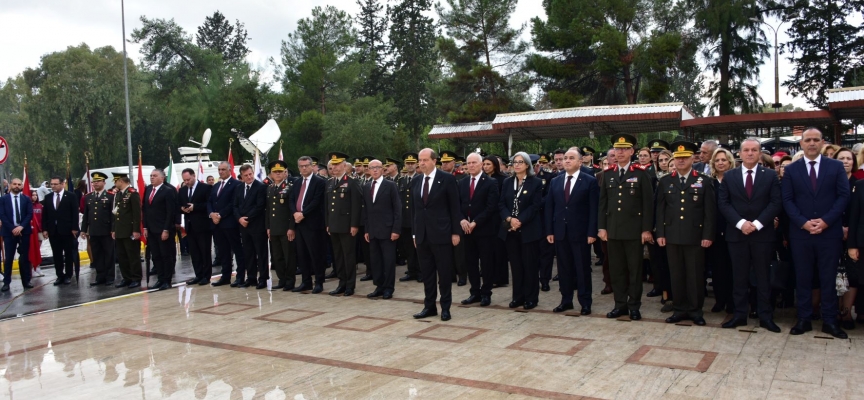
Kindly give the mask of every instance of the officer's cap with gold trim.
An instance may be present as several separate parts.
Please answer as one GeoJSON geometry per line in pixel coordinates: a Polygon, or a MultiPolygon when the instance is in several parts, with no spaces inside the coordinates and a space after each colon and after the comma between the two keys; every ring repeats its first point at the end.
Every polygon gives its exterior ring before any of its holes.
{"type": "Polygon", "coordinates": [[[362,157],[362,165],[364,166],[368,166],[371,161],[375,159],[375,157],[370,155],[367,155],[362,157]]]}
{"type": "Polygon", "coordinates": [[[113,177],[113,181],[117,182],[116,181],[121,178],[128,177],[128,173],[117,172],[113,172],[115,173],[112,173],[113,177]]]}
{"type": "Polygon", "coordinates": [[[275,160],[268,163],[268,169],[272,172],[282,172],[287,171],[288,166],[286,162],[281,160],[275,160]]]}
{"type": "Polygon", "coordinates": [[[451,162],[456,161],[456,155],[453,151],[445,150],[440,152],[440,160],[442,163],[445,162],[451,162]]]}
{"type": "Polygon", "coordinates": [[[340,164],[344,162],[349,158],[347,154],[340,152],[331,152],[327,154],[328,163],[333,164],[340,164]]]}
{"type": "Polygon", "coordinates": [[[395,165],[398,167],[400,163],[400,161],[396,159],[387,157],[389,158],[385,158],[385,161],[384,166],[395,165]]]}
{"type": "Polygon", "coordinates": [[[671,149],[673,152],[673,157],[676,158],[688,157],[692,157],[697,150],[697,145],[691,142],[685,141],[678,141],[671,143],[671,149]]]}
{"type": "Polygon", "coordinates": [[[652,140],[648,143],[650,143],[649,147],[651,152],[659,152],[665,150],[669,150],[671,145],[667,142],[663,140],[659,139],[654,139],[656,140],[652,140]]]}
{"type": "Polygon", "coordinates": [[[467,161],[466,160],[465,158],[461,156],[457,156],[456,158],[455,156],[455,160],[457,164],[463,164],[467,161]]]}
{"type": "Polygon", "coordinates": [[[319,159],[318,157],[310,156],[311,160],[312,160],[312,164],[319,164],[319,159]]]}
{"type": "Polygon", "coordinates": [[[403,154],[402,157],[404,163],[417,163],[419,158],[418,153],[409,152],[403,154]]]}
{"type": "Polygon", "coordinates": [[[363,164],[362,159],[360,158],[355,158],[353,164],[353,166],[357,167],[358,166],[362,166],[363,164]]]}
{"type": "Polygon", "coordinates": [[[631,148],[635,146],[637,142],[636,138],[631,135],[622,133],[618,134],[612,136],[611,139],[613,148],[631,148]]]}
{"type": "Polygon", "coordinates": [[[595,149],[594,149],[591,147],[588,146],[584,146],[580,149],[583,155],[592,155],[596,153],[595,149]]]}
{"type": "Polygon", "coordinates": [[[101,181],[105,181],[107,178],[107,174],[106,174],[102,172],[95,172],[91,173],[91,178],[93,182],[101,181]]]}
{"type": "Polygon", "coordinates": [[[538,162],[544,163],[548,163],[549,161],[546,154],[541,154],[540,156],[539,154],[538,162]]]}

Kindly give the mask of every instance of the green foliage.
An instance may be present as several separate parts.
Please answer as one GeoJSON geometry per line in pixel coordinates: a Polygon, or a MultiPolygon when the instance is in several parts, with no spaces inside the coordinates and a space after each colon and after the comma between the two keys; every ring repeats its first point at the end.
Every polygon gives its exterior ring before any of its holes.
{"type": "Polygon", "coordinates": [[[385,101],[380,97],[366,97],[355,100],[348,109],[333,112],[327,115],[323,122],[323,134],[318,146],[318,154],[325,154],[330,151],[351,151],[350,155],[358,156],[368,154],[384,157],[398,155],[391,152],[394,135],[391,125],[387,123],[394,111],[391,102],[385,101]]]}
{"type": "Polygon", "coordinates": [[[198,32],[196,36],[196,42],[199,47],[220,54],[225,61],[232,63],[243,61],[250,50],[247,46],[248,34],[243,25],[238,19],[233,27],[222,13],[217,10],[212,16],[206,17],[203,25],[198,28],[198,32]]]}
{"type": "Polygon", "coordinates": [[[360,97],[382,95],[389,92],[389,74],[388,70],[389,64],[386,58],[387,48],[385,37],[388,27],[388,16],[382,13],[384,6],[377,0],[356,0],[360,8],[360,12],[355,19],[360,28],[357,35],[358,61],[363,68],[359,77],[359,87],[356,91],[360,97]]]}

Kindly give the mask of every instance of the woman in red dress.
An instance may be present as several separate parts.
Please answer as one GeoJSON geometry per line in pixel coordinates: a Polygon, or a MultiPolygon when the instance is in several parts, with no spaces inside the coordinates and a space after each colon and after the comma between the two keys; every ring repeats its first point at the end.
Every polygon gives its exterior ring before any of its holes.
{"type": "Polygon", "coordinates": [[[30,242],[29,256],[32,267],[34,271],[33,274],[34,277],[44,277],[40,267],[42,261],[41,250],[41,240],[40,236],[42,231],[42,216],[43,206],[38,200],[38,195],[35,191],[31,193],[31,197],[33,204],[33,217],[31,221],[32,232],[30,242]]]}

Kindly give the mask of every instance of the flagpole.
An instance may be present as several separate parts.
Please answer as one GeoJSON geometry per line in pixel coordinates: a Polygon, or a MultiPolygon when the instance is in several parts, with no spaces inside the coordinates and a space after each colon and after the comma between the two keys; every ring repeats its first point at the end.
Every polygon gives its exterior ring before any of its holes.
{"type": "Polygon", "coordinates": [[[132,157],[131,125],[130,118],[129,94],[128,83],[127,58],[125,32],[125,9],[124,0],[121,0],[121,22],[123,38],[122,42],[123,46],[123,56],[124,78],[125,104],[126,121],[127,141],[128,169],[128,176],[133,176],[132,157]]]}

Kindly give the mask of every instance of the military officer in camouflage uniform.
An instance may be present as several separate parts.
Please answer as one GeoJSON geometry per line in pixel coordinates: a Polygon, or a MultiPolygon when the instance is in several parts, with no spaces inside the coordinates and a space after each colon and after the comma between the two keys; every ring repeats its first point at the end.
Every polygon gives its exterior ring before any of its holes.
{"type": "Polygon", "coordinates": [[[653,227],[653,189],[650,177],[641,166],[631,162],[636,140],[631,134],[617,134],[612,137],[615,161],[602,175],[600,194],[598,222],[598,237],[607,242],[608,255],[612,285],[615,301],[614,309],[607,314],[607,318],[616,318],[629,312],[630,320],[641,320],[642,275],[643,255],[642,247],[646,243],[654,243],[651,231],[653,227]]]}
{"type": "Polygon", "coordinates": [[[398,180],[397,185],[402,203],[402,232],[400,236],[400,248],[407,260],[407,268],[405,276],[398,279],[403,282],[413,280],[421,281],[420,276],[419,261],[417,257],[413,241],[413,231],[412,227],[413,219],[413,201],[411,201],[411,191],[412,181],[417,175],[415,172],[418,159],[418,154],[413,152],[409,152],[402,155],[404,166],[406,173],[398,180]]]}
{"type": "Polygon", "coordinates": [[[354,294],[356,283],[356,241],[360,225],[363,200],[361,191],[357,181],[346,174],[348,156],[339,152],[331,152],[328,156],[329,162],[333,167],[334,175],[332,179],[328,180],[325,192],[325,197],[327,202],[325,212],[325,222],[333,249],[333,266],[339,280],[337,288],[328,294],[334,296],[339,295],[350,296],[354,294]]]}
{"type": "Polygon", "coordinates": [[[92,172],[91,177],[94,190],[85,196],[81,230],[82,237],[89,240],[91,247],[91,264],[96,271],[96,280],[90,284],[91,287],[99,285],[112,285],[114,280],[114,241],[111,236],[113,197],[114,193],[105,189],[105,180],[108,176],[101,172],[92,172]]]}
{"type": "Polygon", "coordinates": [[[296,254],[296,246],[293,235],[287,232],[295,230],[295,223],[289,205],[289,198],[293,185],[293,180],[287,177],[287,163],[281,160],[276,160],[267,164],[274,182],[267,189],[267,196],[265,218],[265,225],[269,241],[272,263],[271,267],[275,272],[279,280],[277,285],[272,286],[272,290],[290,291],[294,289],[296,282],[297,259],[296,254]]]}
{"type": "Polygon", "coordinates": [[[115,192],[113,198],[113,212],[111,235],[116,244],[117,258],[122,279],[115,287],[137,288],[141,286],[142,275],[140,259],[141,205],[140,194],[132,187],[127,174],[114,173],[115,192]]]}
{"type": "Polygon", "coordinates": [[[675,166],[673,172],[661,178],[658,186],[656,211],[657,215],[656,232],[658,245],[665,246],[669,265],[674,300],[674,314],[666,319],[666,323],[677,323],[684,319],[691,319],[695,325],[705,325],[702,308],[704,303],[705,293],[704,279],[705,248],[711,246],[715,234],[716,208],[716,200],[711,177],[692,169],[693,155],[698,148],[694,143],[679,141],[671,144],[675,166]]]}

